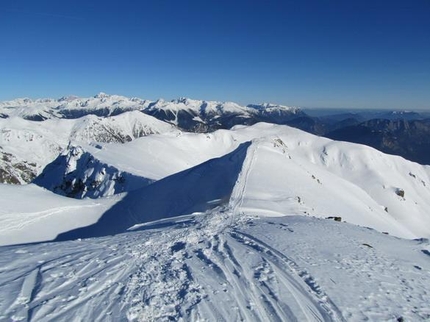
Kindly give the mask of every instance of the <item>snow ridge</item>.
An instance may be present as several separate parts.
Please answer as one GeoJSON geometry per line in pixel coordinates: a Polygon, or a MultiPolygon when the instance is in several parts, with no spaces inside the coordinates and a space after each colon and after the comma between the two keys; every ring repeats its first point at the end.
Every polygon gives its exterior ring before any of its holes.
{"type": "Polygon", "coordinates": [[[217,207],[221,204],[228,202],[244,160],[249,143],[243,143],[234,151],[219,158],[212,159],[199,165],[155,182],[145,187],[130,192],[109,211],[104,214],[96,224],[78,229],[58,235],[57,241],[102,236],[124,232],[133,226],[160,219],[184,215],[195,212],[200,212],[217,207]]]}

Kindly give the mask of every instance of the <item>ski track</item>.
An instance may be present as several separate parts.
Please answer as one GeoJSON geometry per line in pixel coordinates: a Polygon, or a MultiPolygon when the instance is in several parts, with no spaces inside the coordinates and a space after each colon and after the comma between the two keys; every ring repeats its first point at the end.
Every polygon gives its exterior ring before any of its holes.
{"type": "Polygon", "coordinates": [[[226,211],[221,211],[196,217],[189,227],[161,233],[135,249],[133,253],[140,269],[131,277],[126,289],[126,302],[132,303],[132,307],[128,309],[127,318],[133,321],[171,320],[195,320],[201,318],[212,320],[222,320],[228,317],[240,321],[303,321],[344,321],[337,308],[309,275],[284,255],[262,243],[251,239],[245,234],[239,232],[238,228],[232,229],[227,223],[226,211]],[[147,250],[142,252],[139,248],[147,250]]]}
{"type": "Polygon", "coordinates": [[[95,204],[91,205],[69,206],[53,208],[52,209],[34,212],[18,213],[14,213],[6,214],[1,216],[2,220],[2,226],[0,229],[0,231],[7,231],[21,229],[26,226],[32,224],[48,217],[56,215],[60,213],[76,210],[80,210],[84,208],[91,208],[100,206],[100,204],[95,204]],[[19,220],[16,218],[22,218],[25,220],[19,220]]]}
{"type": "Polygon", "coordinates": [[[119,243],[113,246],[108,237],[61,243],[39,244],[36,250],[30,246],[18,246],[4,247],[0,272],[2,291],[0,295],[0,320],[49,321],[83,320],[90,315],[94,321],[164,321],[168,320],[185,321],[193,320],[278,321],[343,321],[336,307],[308,274],[285,255],[240,230],[247,221],[243,217],[231,226],[231,209],[227,206],[208,213],[189,216],[178,222],[167,222],[168,227],[158,228],[147,227],[144,231],[132,232],[116,236],[119,243]],[[15,258],[7,263],[5,258],[15,258]]]}

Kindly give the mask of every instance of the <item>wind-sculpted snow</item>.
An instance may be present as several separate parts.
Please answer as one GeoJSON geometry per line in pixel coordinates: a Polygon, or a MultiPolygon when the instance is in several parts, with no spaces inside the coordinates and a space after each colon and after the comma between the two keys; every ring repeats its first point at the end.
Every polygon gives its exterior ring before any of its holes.
{"type": "Polygon", "coordinates": [[[183,215],[198,211],[202,212],[228,202],[247,154],[250,142],[242,144],[234,151],[222,157],[210,160],[200,165],[160,180],[143,188],[130,192],[118,203],[101,217],[98,222],[88,227],[81,228],[59,235],[56,240],[66,240],[115,234],[123,232],[135,225],[156,220],[183,215]]]}

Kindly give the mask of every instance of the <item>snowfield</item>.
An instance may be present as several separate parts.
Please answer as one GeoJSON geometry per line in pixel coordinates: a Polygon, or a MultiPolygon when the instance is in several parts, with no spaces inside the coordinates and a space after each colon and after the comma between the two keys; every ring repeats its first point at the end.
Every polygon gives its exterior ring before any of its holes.
{"type": "MultiPolygon", "coordinates": [[[[72,144],[80,143],[74,159],[66,152],[61,162],[47,166],[54,178],[46,174],[44,186],[52,190],[49,184],[62,177],[75,184],[74,179],[99,181],[108,198],[97,194],[83,194],[94,198],[74,199],[55,194],[33,184],[20,186],[0,185],[0,314],[0,320],[11,321],[294,321],[430,320],[430,282],[430,168],[359,145],[328,140],[285,126],[262,123],[204,134],[184,133],[157,123],[154,127],[160,130],[133,136],[133,116],[120,114],[127,127],[120,126],[118,132],[134,138],[125,142],[97,139],[90,130],[72,144]],[[144,179],[146,184],[124,184],[125,193],[117,194],[112,184],[125,171],[136,180],[144,179]]],[[[84,130],[94,117],[88,116],[82,119],[64,121],[73,123],[63,135],[67,141],[78,120],[84,130]]]]}
{"type": "Polygon", "coordinates": [[[121,199],[121,195],[109,198],[94,200],[77,200],[59,196],[34,185],[8,185],[0,184],[0,202],[1,206],[0,213],[0,245],[5,245],[37,242],[55,239],[58,234],[71,229],[95,223],[104,213],[121,199]]]}
{"type": "Polygon", "coordinates": [[[430,282],[430,245],[427,239],[417,240],[404,240],[345,223],[303,216],[259,217],[236,214],[228,208],[221,208],[202,214],[196,214],[149,224],[136,231],[109,237],[54,243],[2,247],[0,259],[0,318],[4,320],[26,321],[117,321],[121,320],[138,321],[216,321],[343,321],[380,320],[393,321],[401,317],[408,321],[428,320],[430,316],[428,286],[430,282]]]}

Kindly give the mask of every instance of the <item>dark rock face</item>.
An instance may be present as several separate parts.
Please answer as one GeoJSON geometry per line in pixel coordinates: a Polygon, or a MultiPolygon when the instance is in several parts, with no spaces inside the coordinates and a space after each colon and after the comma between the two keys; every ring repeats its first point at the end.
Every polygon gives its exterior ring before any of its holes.
{"type": "Polygon", "coordinates": [[[75,119],[80,118],[87,115],[94,115],[100,117],[106,117],[119,115],[126,112],[134,110],[136,108],[129,108],[109,107],[111,108],[106,107],[95,109],[91,109],[83,107],[82,109],[63,109],[58,112],[60,116],[66,119],[75,119]]]}
{"type": "Polygon", "coordinates": [[[37,171],[36,164],[28,162],[24,160],[19,160],[13,155],[9,153],[2,151],[0,147],[0,183],[7,184],[23,184],[29,182],[35,178],[37,171]]]}

